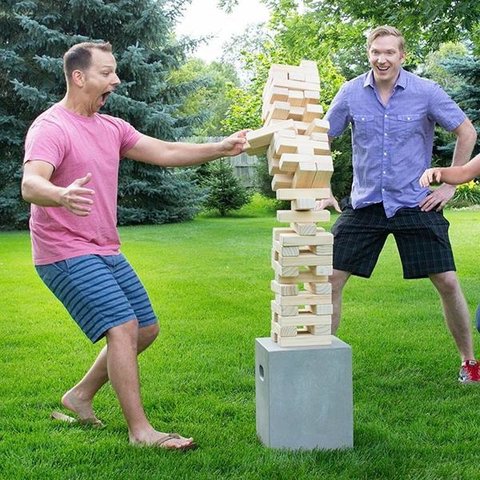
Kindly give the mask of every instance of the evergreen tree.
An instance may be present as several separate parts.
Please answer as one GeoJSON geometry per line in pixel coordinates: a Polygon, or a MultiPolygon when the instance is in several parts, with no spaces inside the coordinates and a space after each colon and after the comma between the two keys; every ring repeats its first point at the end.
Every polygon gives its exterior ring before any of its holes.
{"type": "Polygon", "coordinates": [[[209,163],[207,167],[207,174],[204,183],[207,188],[207,197],[204,204],[207,209],[217,210],[222,217],[227,215],[230,211],[239,209],[250,201],[250,196],[247,190],[242,184],[239,178],[234,175],[232,167],[230,163],[223,159],[209,163]]]}
{"type": "MultiPolygon", "coordinates": [[[[70,0],[65,2],[30,0],[20,1],[0,0],[0,137],[0,228],[17,228],[25,226],[28,215],[28,206],[20,200],[19,186],[25,134],[33,119],[42,111],[61,99],[65,91],[65,83],[62,70],[62,55],[73,44],[83,41],[109,41],[113,47],[118,66],[118,73],[122,83],[110,97],[103,111],[125,119],[143,133],[167,140],[174,140],[189,135],[192,128],[202,119],[199,115],[179,113],[186,98],[202,84],[201,80],[171,83],[170,75],[185,62],[185,55],[195,44],[188,40],[176,41],[171,33],[177,19],[188,0],[70,0]]],[[[145,221],[166,222],[190,218],[196,210],[200,193],[195,183],[187,180],[190,170],[179,176],[163,169],[126,160],[122,162],[119,195],[119,223],[136,223],[143,217],[145,221]]]]}
{"type": "MultiPolygon", "coordinates": [[[[448,73],[457,77],[456,82],[451,82],[453,88],[447,88],[447,91],[458,104],[472,122],[476,129],[480,138],[480,58],[474,56],[464,55],[446,59],[443,64],[448,73]]],[[[438,157],[436,164],[443,166],[450,165],[454,149],[456,138],[451,135],[446,137],[442,137],[443,140],[451,140],[445,145],[437,148],[438,157]]],[[[476,154],[480,152],[480,146],[478,141],[473,153],[476,154]]]]}

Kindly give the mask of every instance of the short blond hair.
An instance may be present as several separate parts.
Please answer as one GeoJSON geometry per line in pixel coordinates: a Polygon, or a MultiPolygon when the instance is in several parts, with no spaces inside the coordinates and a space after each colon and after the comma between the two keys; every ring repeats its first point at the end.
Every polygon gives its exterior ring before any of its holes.
{"type": "Polygon", "coordinates": [[[377,38],[384,36],[393,36],[397,38],[399,42],[399,48],[401,52],[405,52],[405,40],[402,34],[399,30],[391,26],[386,25],[377,27],[368,34],[367,41],[367,51],[369,51],[372,44],[377,38]]]}

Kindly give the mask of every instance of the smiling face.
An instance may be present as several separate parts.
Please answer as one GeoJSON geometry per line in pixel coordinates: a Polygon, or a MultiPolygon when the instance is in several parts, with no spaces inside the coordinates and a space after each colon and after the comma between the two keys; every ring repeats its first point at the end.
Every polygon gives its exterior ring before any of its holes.
{"type": "Polygon", "coordinates": [[[83,80],[83,92],[84,100],[90,111],[95,112],[105,105],[107,98],[115,89],[121,83],[116,73],[116,62],[114,56],[109,52],[93,48],[90,66],[82,72],[83,80]]]}
{"type": "Polygon", "coordinates": [[[392,35],[384,35],[376,38],[371,44],[368,50],[368,56],[369,62],[373,70],[374,77],[377,85],[387,87],[392,87],[397,79],[402,65],[405,59],[405,53],[401,47],[399,38],[392,35]]]}

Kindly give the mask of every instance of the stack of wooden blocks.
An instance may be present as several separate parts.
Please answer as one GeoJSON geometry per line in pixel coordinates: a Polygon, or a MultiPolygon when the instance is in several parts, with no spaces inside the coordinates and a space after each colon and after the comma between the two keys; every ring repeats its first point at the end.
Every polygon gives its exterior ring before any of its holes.
{"type": "Polygon", "coordinates": [[[291,201],[291,210],[277,210],[277,221],[284,223],[290,223],[289,227],[273,229],[272,265],[276,278],[270,283],[276,299],[272,301],[272,339],[282,347],[316,345],[328,345],[332,342],[331,331],[332,299],[328,277],[332,272],[333,236],[323,228],[317,226],[317,222],[325,222],[330,220],[328,211],[315,209],[317,200],[330,197],[330,179],[333,172],[333,165],[328,139],[329,123],[322,119],[323,111],[320,102],[320,82],[316,62],[303,60],[299,66],[272,65],[263,95],[263,127],[247,134],[249,145],[247,153],[257,155],[266,153],[270,173],[273,177],[272,188],[276,193],[277,199],[291,201]]]}

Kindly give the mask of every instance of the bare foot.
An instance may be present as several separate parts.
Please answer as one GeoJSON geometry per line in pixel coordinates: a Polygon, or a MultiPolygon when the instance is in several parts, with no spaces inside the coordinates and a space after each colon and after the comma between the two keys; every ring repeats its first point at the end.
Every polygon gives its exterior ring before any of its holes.
{"type": "Polygon", "coordinates": [[[91,400],[85,400],[79,397],[78,393],[73,388],[64,394],[61,400],[62,405],[67,409],[75,413],[79,418],[82,423],[93,423],[91,424],[101,423],[95,415],[92,406],[91,400]]]}
{"type": "Polygon", "coordinates": [[[196,444],[191,437],[189,438],[183,437],[176,433],[164,433],[153,430],[152,432],[139,438],[130,434],[130,442],[132,445],[162,448],[173,450],[187,450],[196,448],[196,444]]]}

